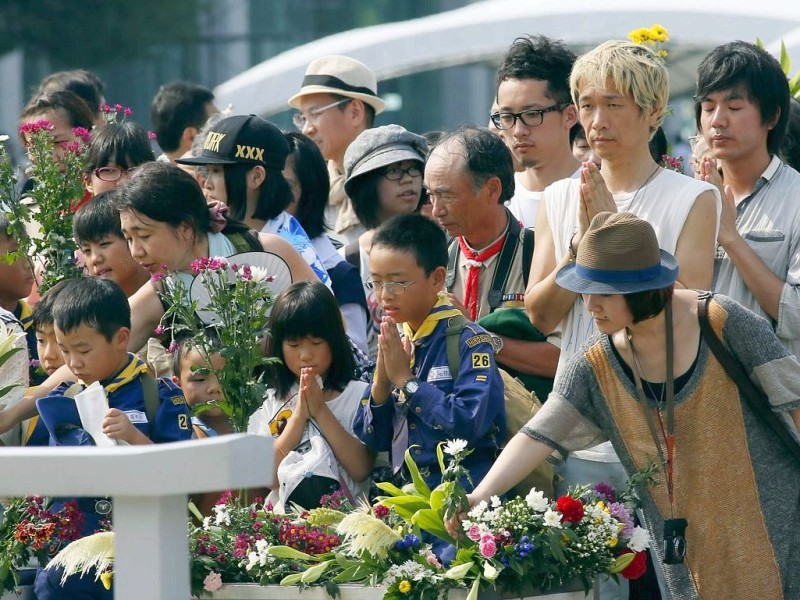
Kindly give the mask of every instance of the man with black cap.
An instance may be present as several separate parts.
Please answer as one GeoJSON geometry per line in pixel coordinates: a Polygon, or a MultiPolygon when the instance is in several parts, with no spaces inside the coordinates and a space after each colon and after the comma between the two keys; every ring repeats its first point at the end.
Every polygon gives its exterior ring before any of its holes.
{"type": "Polygon", "coordinates": [[[371,127],[375,116],[384,110],[385,104],[377,94],[377,80],[375,74],[363,63],[347,56],[333,55],[319,58],[311,62],[306,71],[300,91],[289,99],[288,104],[299,110],[293,120],[298,129],[317,144],[328,163],[331,183],[328,214],[329,221],[333,223],[333,235],[345,244],[354,241],[364,231],[343,188],[344,155],[347,148],[361,132],[371,127]]]}

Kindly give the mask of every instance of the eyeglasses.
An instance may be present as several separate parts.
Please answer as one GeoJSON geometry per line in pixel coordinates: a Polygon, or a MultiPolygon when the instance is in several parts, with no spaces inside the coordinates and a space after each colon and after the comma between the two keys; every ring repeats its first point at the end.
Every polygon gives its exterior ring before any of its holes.
{"type": "Polygon", "coordinates": [[[125,169],[118,167],[101,167],[94,170],[93,173],[98,179],[108,182],[113,182],[117,181],[125,174],[130,174],[134,171],[135,167],[129,169],[125,169]]]}
{"type": "Polygon", "coordinates": [[[405,292],[407,288],[417,283],[417,281],[409,282],[379,282],[370,280],[365,283],[366,287],[371,291],[375,291],[379,293],[384,289],[392,295],[399,295],[405,292]]]}
{"type": "Polygon", "coordinates": [[[511,129],[515,126],[517,119],[521,120],[523,124],[529,127],[537,127],[543,123],[544,114],[555,111],[559,111],[569,106],[569,103],[559,103],[542,109],[529,109],[518,113],[504,112],[498,112],[491,114],[490,118],[495,127],[501,130],[506,130],[511,129]]]}
{"type": "Polygon", "coordinates": [[[303,129],[308,121],[315,121],[320,114],[334,107],[342,105],[351,101],[351,98],[344,98],[322,107],[311,109],[306,116],[301,112],[295,113],[292,118],[293,124],[299,129],[303,129]]]}
{"type": "Polygon", "coordinates": [[[422,170],[417,164],[404,169],[398,166],[393,166],[389,167],[384,171],[383,176],[388,180],[392,181],[401,180],[407,173],[411,178],[422,177],[422,170]]]}

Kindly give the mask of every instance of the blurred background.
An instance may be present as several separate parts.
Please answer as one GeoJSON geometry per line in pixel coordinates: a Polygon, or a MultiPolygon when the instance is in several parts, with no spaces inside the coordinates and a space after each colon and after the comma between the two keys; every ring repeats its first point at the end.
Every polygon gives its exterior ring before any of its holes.
{"type": "Polygon", "coordinates": [[[672,81],[671,116],[664,128],[672,144],[694,133],[691,99],[697,63],[714,46],[733,39],[760,40],[777,56],[783,39],[797,71],[800,66],[800,2],[736,0],[678,0],[650,7],[638,0],[373,0],[1,0],[0,15],[0,133],[14,133],[21,108],[40,80],[52,71],[82,67],[96,72],[106,84],[106,101],[132,107],[136,121],[150,128],[149,105],[160,84],[182,78],[214,88],[220,109],[232,104],[234,113],[257,113],[288,129],[292,126],[286,101],[299,87],[307,63],[324,54],[348,54],[368,64],[379,77],[379,92],[389,105],[376,124],[397,123],[417,132],[451,128],[463,123],[486,124],[492,100],[495,70],[508,45],[520,34],[539,33],[564,40],[579,53],[607,39],[625,38],[632,29],[660,24],[669,29],[668,62],[672,81]]]}

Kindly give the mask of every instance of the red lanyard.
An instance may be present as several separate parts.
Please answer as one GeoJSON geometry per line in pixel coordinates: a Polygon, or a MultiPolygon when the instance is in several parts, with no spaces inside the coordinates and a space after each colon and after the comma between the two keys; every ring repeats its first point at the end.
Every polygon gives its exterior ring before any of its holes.
{"type": "Polygon", "coordinates": [[[649,403],[642,386],[641,368],[634,347],[631,332],[627,330],[628,341],[633,359],[632,370],[639,399],[646,418],[647,423],[667,479],[667,488],[671,510],[673,506],[673,471],[675,444],[674,425],[674,352],[672,306],[670,299],[665,306],[666,354],[665,407],[666,411],[666,429],[664,426],[659,409],[650,410],[649,403]],[[658,428],[656,425],[653,413],[658,417],[658,428]],[[662,437],[666,451],[666,457],[661,443],[662,437]]]}

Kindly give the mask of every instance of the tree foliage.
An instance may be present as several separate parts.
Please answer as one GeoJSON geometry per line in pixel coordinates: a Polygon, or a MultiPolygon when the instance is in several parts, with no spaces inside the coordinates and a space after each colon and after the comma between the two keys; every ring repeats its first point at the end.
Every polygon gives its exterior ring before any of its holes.
{"type": "Polygon", "coordinates": [[[1,0],[0,5],[0,55],[16,48],[22,48],[30,58],[48,60],[53,69],[72,68],[78,66],[98,66],[145,55],[153,45],[193,41],[197,34],[197,13],[207,0],[1,0]]]}

